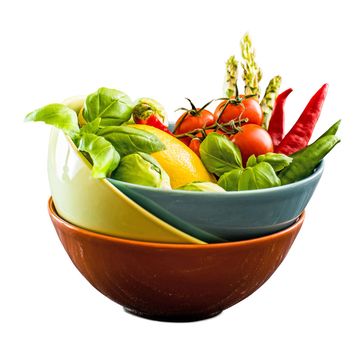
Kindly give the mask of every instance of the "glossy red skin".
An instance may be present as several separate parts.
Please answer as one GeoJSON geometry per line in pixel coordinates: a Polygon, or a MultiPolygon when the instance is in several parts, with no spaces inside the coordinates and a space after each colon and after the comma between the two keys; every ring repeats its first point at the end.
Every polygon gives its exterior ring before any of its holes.
{"type": "MultiPolygon", "coordinates": [[[[244,98],[241,103],[238,104],[229,102],[222,114],[219,122],[226,123],[232,120],[244,119],[248,119],[248,123],[262,125],[263,119],[263,113],[259,103],[256,99],[252,98],[244,98]]],[[[227,101],[225,100],[220,103],[216,108],[214,114],[218,119],[227,101]]]]}
{"type": "Polygon", "coordinates": [[[271,138],[268,132],[264,129],[258,125],[254,124],[246,124],[241,127],[241,130],[230,138],[233,143],[237,145],[241,152],[243,165],[245,166],[248,158],[253,154],[256,156],[270,152],[273,152],[273,143],[271,138]]]}
{"type": "Polygon", "coordinates": [[[200,139],[196,138],[194,138],[190,141],[189,146],[193,152],[197,154],[198,157],[200,157],[200,153],[199,150],[201,142],[200,139]]]}
{"type": "Polygon", "coordinates": [[[193,130],[206,127],[212,125],[216,122],[216,118],[210,111],[206,110],[199,111],[199,115],[192,115],[188,112],[185,112],[177,121],[175,127],[175,135],[181,134],[193,131],[193,130]]]}
{"type": "MultiPolygon", "coordinates": [[[[199,133],[197,133],[195,138],[190,139],[189,143],[187,145],[200,157],[199,147],[203,139],[203,135],[200,131],[199,133]]],[[[228,138],[228,135],[223,132],[222,130],[218,130],[216,131],[213,129],[207,129],[209,130],[205,130],[205,132],[207,135],[214,132],[224,135],[228,138]]],[[[187,140],[186,141],[187,143],[187,140]]]]}

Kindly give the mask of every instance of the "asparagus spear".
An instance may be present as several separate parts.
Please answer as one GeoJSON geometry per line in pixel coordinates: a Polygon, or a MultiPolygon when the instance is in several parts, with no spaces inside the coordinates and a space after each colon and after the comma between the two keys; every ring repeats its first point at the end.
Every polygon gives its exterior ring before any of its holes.
{"type": "Polygon", "coordinates": [[[255,95],[259,100],[260,92],[259,83],[262,77],[262,71],[258,66],[255,61],[255,50],[253,49],[251,40],[247,32],[242,39],[240,43],[243,61],[241,65],[243,69],[243,73],[242,77],[244,81],[245,85],[245,95],[255,95]]]}
{"type": "Polygon", "coordinates": [[[235,56],[231,55],[233,56],[230,56],[226,63],[226,68],[225,89],[225,96],[229,97],[230,98],[236,95],[237,84],[238,74],[238,62],[235,58],[235,56]]]}
{"type": "Polygon", "coordinates": [[[263,112],[263,121],[262,125],[266,130],[268,127],[269,121],[274,105],[276,99],[278,94],[282,79],[280,76],[274,76],[270,81],[265,91],[264,97],[260,103],[261,108],[263,112]]]}

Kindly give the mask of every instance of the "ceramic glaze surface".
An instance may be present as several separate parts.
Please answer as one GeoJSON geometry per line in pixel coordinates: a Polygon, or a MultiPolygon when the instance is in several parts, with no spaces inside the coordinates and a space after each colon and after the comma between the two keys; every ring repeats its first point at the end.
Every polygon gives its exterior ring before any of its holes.
{"type": "MultiPolygon", "coordinates": [[[[171,222],[173,226],[180,228],[183,221],[187,222],[196,227],[227,241],[235,241],[257,237],[279,231],[293,224],[306,207],[312,196],[323,172],[324,166],[322,161],[313,174],[307,178],[292,184],[267,189],[235,192],[222,192],[218,193],[162,190],[131,184],[123,183],[119,185],[127,185],[130,197],[152,213],[165,221],[171,222]]],[[[113,184],[117,186],[118,180],[110,180],[113,184]]]]}
{"type": "MultiPolygon", "coordinates": [[[[51,132],[48,151],[48,175],[51,193],[58,213],[66,220],[78,226],[102,233],[136,240],[175,243],[192,243],[203,244],[203,242],[173,227],[145,210],[122,193],[106,180],[94,179],[91,175],[91,166],[84,156],[78,151],[73,143],[60,131],[54,128],[51,132]]],[[[71,104],[77,104],[72,99],[71,104]]]]}
{"type": "Polygon", "coordinates": [[[286,256],[302,225],[304,218],[303,213],[297,222],[285,230],[265,237],[237,242],[202,245],[149,243],[127,240],[98,234],[81,229],[62,220],[56,213],[53,203],[49,200],[49,214],[59,237],[70,258],[77,268],[92,285],[107,297],[123,306],[129,311],[143,317],[171,321],[190,321],[207,318],[215,315],[246,298],[258,289],[274,272],[286,256]]]}

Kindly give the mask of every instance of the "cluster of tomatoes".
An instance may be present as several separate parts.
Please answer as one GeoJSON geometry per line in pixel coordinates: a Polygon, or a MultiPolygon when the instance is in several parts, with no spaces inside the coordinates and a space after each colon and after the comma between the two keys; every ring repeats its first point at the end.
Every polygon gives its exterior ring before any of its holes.
{"type": "Polygon", "coordinates": [[[212,101],[201,108],[196,108],[190,100],[191,108],[187,109],[181,108],[184,112],[176,122],[174,130],[174,135],[190,147],[193,151],[199,155],[199,150],[200,144],[208,133],[215,132],[226,135],[240,150],[244,164],[251,154],[257,155],[273,152],[273,145],[271,137],[267,131],[262,127],[263,119],[263,113],[260,105],[256,98],[252,96],[238,96],[222,100],[215,109],[213,113],[206,108],[212,101]]]}

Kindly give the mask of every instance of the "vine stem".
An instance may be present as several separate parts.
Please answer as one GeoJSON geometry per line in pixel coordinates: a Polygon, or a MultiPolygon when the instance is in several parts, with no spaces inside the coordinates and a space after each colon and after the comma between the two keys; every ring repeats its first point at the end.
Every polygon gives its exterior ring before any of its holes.
{"type": "Polygon", "coordinates": [[[181,138],[187,137],[194,138],[198,133],[202,133],[202,135],[206,135],[206,130],[211,130],[213,129],[215,131],[220,130],[226,133],[227,134],[233,134],[238,132],[242,130],[240,128],[242,124],[248,122],[247,118],[243,119],[237,120],[232,120],[226,123],[220,123],[216,122],[216,123],[207,127],[199,128],[195,129],[190,132],[185,133],[176,135],[174,135],[175,137],[180,139],[181,138]]]}

